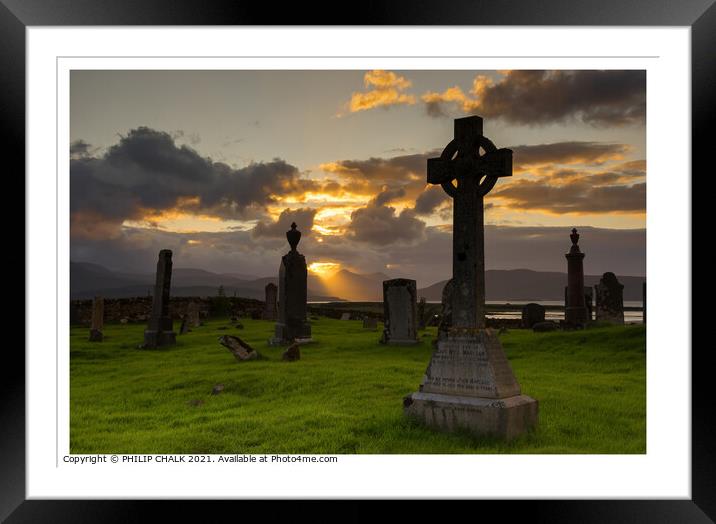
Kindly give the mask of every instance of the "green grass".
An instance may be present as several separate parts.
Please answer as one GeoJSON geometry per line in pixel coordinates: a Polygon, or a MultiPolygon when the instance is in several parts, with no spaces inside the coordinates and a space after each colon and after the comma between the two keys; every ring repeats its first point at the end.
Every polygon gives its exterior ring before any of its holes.
{"type": "Polygon", "coordinates": [[[511,330],[500,337],[524,393],[539,400],[539,429],[508,443],[457,433],[449,434],[428,429],[402,416],[402,398],[417,389],[430,358],[433,327],[415,348],[378,345],[379,331],[364,331],[361,321],[342,321],[323,318],[312,322],[315,342],[301,347],[301,361],[281,362],[283,348],[267,346],[273,323],[242,319],[245,329],[230,328],[228,320],[213,320],[185,335],[178,335],[177,347],[155,350],[137,350],[143,336],[144,325],[106,324],[104,343],[87,342],[87,328],[71,328],[71,402],[70,447],[72,453],[373,453],[646,453],[646,347],[644,326],[607,327],[575,332],[534,333],[524,330],[511,330]],[[263,359],[240,363],[216,339],[223,334],[237,334],[259,351],[263,359]],[[226,386],[219,395],[210,395],[214,384],[226,386]],[[205,401],[199,405],[190,405],[193,400],[205,401]]]}

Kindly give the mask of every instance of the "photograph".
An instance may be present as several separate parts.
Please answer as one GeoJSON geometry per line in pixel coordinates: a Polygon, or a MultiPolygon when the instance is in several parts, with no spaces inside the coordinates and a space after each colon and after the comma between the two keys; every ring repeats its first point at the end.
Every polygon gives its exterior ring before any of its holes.
{"type": "Polygon", "coordinates": [[[69,140],[58,145],[69,153],[69,215],[69,283],[69,295],[57,298],[69,311],[69,454],[166,454],[443,455],[447,454],[640,455],[647,454],[647,71],[643,69],[375,69],[72,69],[69,73],[69,140]]]}

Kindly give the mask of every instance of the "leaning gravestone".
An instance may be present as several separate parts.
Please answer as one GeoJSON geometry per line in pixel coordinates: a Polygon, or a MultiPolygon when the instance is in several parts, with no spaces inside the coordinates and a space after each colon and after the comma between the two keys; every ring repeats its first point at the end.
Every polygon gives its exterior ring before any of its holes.
{"type": "Polygon", "coordinates": [[[278,289],[276,285],[272,283],[268,283],[265,287],[265,303],[264,307],[263,316],[264,320],[270,320],[275,321],[277,318],[277,299],[278,289]]]}
{"type": "Polygon", "coordinates": [[[545,321],[545,307],[536,303],[527,303],[522,309],[522,327],[526,329],[531,329],[536,324],[545,321]]]}
{"type": "Polygon", "coordinates": [[[104,304],[103,297],[99,296],[95,296],[93,300],[92,311],[91,324],[90,328],[89,341],[94,342],[103,342],[103,330],[104,304]]]}
{"type": "Polygon", "coordinates": [[[151,314],[147,328],[144,333],[144,342],[140,348],[155,348],[174,345],[176,341],[176,335],[173,331],[173,324],[169,311],[172,265],[172,250],[165,249],[160,251],[156,272],[156,279],[151,314]]]}
{"type": "Polygon", "coordinates": [[[411,345],[418,343],[417,332],[417,308],[416,299],[417,289],[415,280],[405,279],[391,279],[383,282],[384,322],[384,331],[380,343],[392,345],[411,345]]]}
{"type": "Polygon", "coordinates": [[[595,286],[596,294],[596,320],[598,321],[619,324],[624,324],[623,286],[618,280],[615,274],[611,272],[606,272],[602,277],[599,283],[595,286]]]}
{"type": "Polygon", "coordinates": [[[485,327],[484,232],[484,197],[495,185],[499,177],[512,175],[512,150],[498,149],[482,133],[482,118],[475,116],[455,120],[455,137],[444,150],[440,158],[428,159],[428,183],[440,184],[453,201],[453,286],[451,301],[452,322],[445,336],[439,339],[418,391],[404,398],[404,414],[418,419],[430,426],[450,430],[465,429],[476,434],[487,434],[509,439],[519,435],[537,424],[539,403],[533,398],[523,395],[496,333],[485,327]]]}
{"type": "Polygon", "coordinates": [[[290,344],[297,340],[311,338],[311,327],[307,319],[307,267],[305,257],[296,250],[302,234],[297,228],[296,224],[292,223],[291,228],[286,234],[291,250],[282,259],[279,271],[279,289],[278,320],[275,326],[275,335],[269,342],[275,345],[290,344]]]}

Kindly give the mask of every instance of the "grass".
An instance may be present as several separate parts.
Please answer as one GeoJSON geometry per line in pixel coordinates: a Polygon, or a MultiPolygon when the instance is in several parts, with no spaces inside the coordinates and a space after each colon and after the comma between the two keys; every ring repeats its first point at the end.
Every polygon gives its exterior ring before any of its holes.
{"type": "Polygon", "coordinates": [[[461,433],[448,434],[428,429],[402,416],[402,397],[417,390],[430,357],[435,328],[428,328],[419,345],[410,348],[378,345],[379,331],[364,330],[361,322],[321,318],[311,323],[315,342],[301,347],[301,361],[281,362],[282,348],[266,345],[274,325],[266,321],[242,319],[244,330],[229,326],[228,320],[213,320],[185,335],[178,335],[176,347],[154,350],[136,350],[143,337],[144,325],[106,324],[104,343],[88,343],[88,328],[71,328],[70,405],[70,447],[72,453],[328,453],[334,454],[465,453],[646,453],[646,335],[644,326],[605,327],[576,332],[535,333],[524,330],[511,330],[500,337],[524,393],[539,400],[539,429],[508,443],[461,433]],[[237,334],[259,351],[263,359],[240,363],[216,339],[223,334],[237,334]],[[219,395],[210,394],[216,383],[226,387],[219,395]]]}

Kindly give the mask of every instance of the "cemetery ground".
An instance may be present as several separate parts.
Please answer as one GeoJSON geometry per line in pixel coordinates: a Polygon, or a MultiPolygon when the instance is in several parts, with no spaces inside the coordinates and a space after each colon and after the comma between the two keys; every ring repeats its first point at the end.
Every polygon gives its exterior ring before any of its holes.
{"type": "Polygon", "coordinates": [[[292,363],[280,360],[285,348],[268,346],[267,339],[273,334],[274,322],[240,319],[245,329],[238,329],[226,319],[210,319],[184,336],[178,334],[175,347],[145,350],[135,348],[143,339],[144,324],[104,324],[104,342],[89,342],[87,327],[72,326],[70,341],[70,451],[75,454],[106,453],[186,454],[191,453],[300,453],[304,454],[495,453],[646,453],[646,327],[639,325],[590,328],[584,331],[537,333],[527,330],[511,330],[499,336],[524,394],[539,400],[539,429],[510,442],[427,429],[403,416],[402,398],[418,389],[432,352],[431,341],[436,335],[436,327],[420,331],[420,344],[411,347],[378,345],[382,324],[377,331],[363,329],[361,320],[341,321],[322,317],[311,322],[315,342],[301,346],[301,360],[292,363]],[[238,362],[216,339],[227,334],[239,336],[260,352],[260,360],[238,362]],[[225,386],[219,394],[211,395],[216,384],[225,386]]]}

